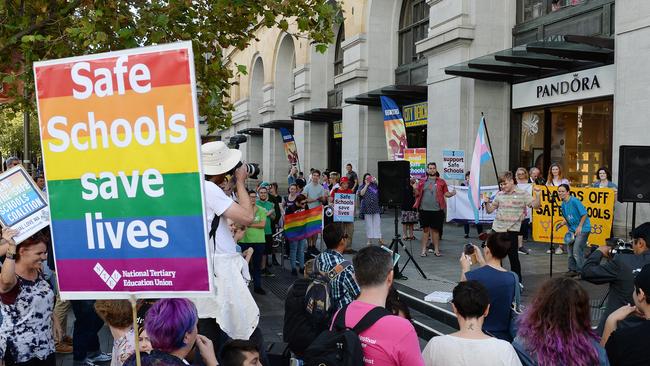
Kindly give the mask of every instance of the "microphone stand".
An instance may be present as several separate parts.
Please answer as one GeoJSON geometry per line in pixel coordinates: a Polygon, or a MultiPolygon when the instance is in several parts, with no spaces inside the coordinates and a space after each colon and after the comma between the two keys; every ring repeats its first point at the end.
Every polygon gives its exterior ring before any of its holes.
{"type": "Polygon", "coordinates": [[[554,245],[554,233],[555,229],[554,218],[555,206],[556,202],[555,198],[550,191],[547,185],[543,185],[549,195],[549,202],[551,205],[551,216],[550,229],[551,229],[549,249],[550,257],[549,277],[552,277],[553,273],[553,267],[554,245]]]}

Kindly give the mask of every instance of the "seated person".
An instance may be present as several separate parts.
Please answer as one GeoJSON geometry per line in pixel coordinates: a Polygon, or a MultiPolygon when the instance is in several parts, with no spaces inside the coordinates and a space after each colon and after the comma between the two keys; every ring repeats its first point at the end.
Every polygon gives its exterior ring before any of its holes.
{"type": "Polygon", "coordinates": [[[225,344],[221,352],[221,366],[262,366],[259,349],[255,343],[247,340],[231,340],[225,344]]]}
{"type": "Polygon", "coordinates": [[[432,338],[423,351],[423,358],[427,366],[439,366],[455,365],[462,366],[481,365],[485,366],[492,365],[504,365],[520,366],[521,362],[512,346],[506,341],[491,337],[482,331],[483,325],[490,308],[487,288],[477,281],[465,281],[459,283],[453,290],[452,308],[457,317],[460,331],[451,334],[432,338]]]}
{"type": "MultiPolygon", "coordinates": [[[[197,329],[198,317],[196,308],[192,302],[187,299],[175,298],[158,300],[147,312],[144,326],[147,333],[153,349],[149,354],[141,354],[141,366],[174,365],[185,366],[189,364],[185,359],[195,346],[199,350],[204,366],[217,366],[217,362],[212,343],[209,339],[199,334],[197,329]]],[[[125,366],[135,366],[137,361],[134,354],[125,362],[125,366]]]]}
{"type": "Polygon", "coordinates": [[[468,280],[476,280],[486,287],[490,300],[490,312],[487,316],[483,325],[483,330],[498,338],[511,342],[513,337],[510,333],[511,307],[515,294],[515,288],[517,284],[516,275],[502,267],[501,262],[508,254],[511,242],[507,233],[498,233],[492,232],[487,239],[482,254],[478,247],[474,246],[474,254],[470,256],[463,253],[460,260],[461,266],[461,281],[468,280]],[[479,263],[480,267],[470,271],[471,262],[479,263]],[[470,257],[475,259],[470,261],[470,257]]]}

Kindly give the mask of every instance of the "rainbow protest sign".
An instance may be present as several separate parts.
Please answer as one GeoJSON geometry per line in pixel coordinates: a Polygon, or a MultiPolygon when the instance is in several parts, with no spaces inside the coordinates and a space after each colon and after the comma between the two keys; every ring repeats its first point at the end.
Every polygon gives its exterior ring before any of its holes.
{"type": "Polygon", "coordinates": [[[126,298],[135,293],[138,297],[195,296],[209,293],[211,285],[208,267],[202,184],[199,159],[199,139],[192,49],[190,41],[180,43],[35,63],[34,68],[45,174],[47,178],[54,252],[61,295],[63,299],[126,298]]]}
{"type": "Polygon", "coordinates": [[[290,241],[296,241],[304,239],[320,233],[322,230],[322,213],[323,207],[320,205],[311,209],[305,210],[291,214],[287,214],[285,217],[284,227],[286,239],[290,241]]]}
{"type": "Polygon", "coordinates": [[[20,243],[43,228],[49,225],[49,215],[47,211],[47,204],[42,196],[40,191],[23,167],[19,165],[8,170],[7,172],[0,174],[0,225],[3,227],[10,227],[18,232],[14,239],[16,243],[20,243]]]}

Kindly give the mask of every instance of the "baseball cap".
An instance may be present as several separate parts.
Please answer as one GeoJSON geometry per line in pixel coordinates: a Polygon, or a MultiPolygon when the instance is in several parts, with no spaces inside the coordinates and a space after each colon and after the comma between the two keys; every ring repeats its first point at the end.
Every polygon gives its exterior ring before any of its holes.
{"type": "Polygon", "coordinates": [[[340,179],[340,183],[349,183],[349,179],[346,177],[341,177],[340,179]]]}
{"type": "Polygon", "coordinates": [[[650,293],[650,264],[645,264],[642,268],[640,272],[637,273],[634,280],[634,284],[637,289],[642,289],[647,297],[650,293]]]}

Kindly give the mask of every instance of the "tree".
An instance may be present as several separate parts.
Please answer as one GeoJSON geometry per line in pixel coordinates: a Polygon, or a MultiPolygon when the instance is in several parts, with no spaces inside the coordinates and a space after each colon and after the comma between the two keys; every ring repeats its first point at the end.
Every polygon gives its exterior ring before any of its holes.
{"type": "MultiPolygon", "coordinates": [[[[7,111],[0,111],[0,154],[3,160],[11,156],[19,157],[22,161],[23,155],[23,142],[24,144],[23,125],[24,121],[22,113],[17,114],[7,111]]],[[[40,156],[39,133],[37,118],[33,115],[30,121],[30,143],[31,147],[30,156],[40,156]]]]}
{"type": "Polygon", "coordinates": [[[340,4],[332,0],[141,0],[130,1],[110,0],[8,0],[0,2],[0,66],[0,80],[5,84],[10,102],[0,105],[0,109],[33,113],[35,109],[34,87],[32,65],[36,61],[97,53],[184,40],[192,40],[195,59],[199,114],[207,120],[210,131],[230,126],[232,106],[228,94],[235,72],[246,73],[245,67],[238,64],[235,71],[224,66],[223,55],[232,47],[243,50],[255,39],[256,31],[263,27],[278,27],[287,32],[290,23],[296,22],[297,36],[308,37],[322,53],[334,39],[333,24],[341,20],[340,4]]]}

